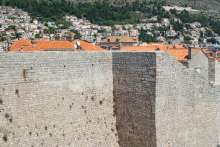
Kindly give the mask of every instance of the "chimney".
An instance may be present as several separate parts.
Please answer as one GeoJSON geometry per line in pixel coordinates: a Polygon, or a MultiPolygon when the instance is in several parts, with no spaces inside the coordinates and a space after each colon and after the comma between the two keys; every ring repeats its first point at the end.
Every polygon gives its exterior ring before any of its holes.
{"type": "Polygon", "coordinates": [[[190,47],[188,47],[188,58],[189,60],[192,59],[192,48],[190,47]]]}

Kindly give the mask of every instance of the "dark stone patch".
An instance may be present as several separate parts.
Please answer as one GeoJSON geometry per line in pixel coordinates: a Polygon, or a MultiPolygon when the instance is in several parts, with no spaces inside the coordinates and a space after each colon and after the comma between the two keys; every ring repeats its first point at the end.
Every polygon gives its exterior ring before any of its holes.
{"type": "Polygon", "coordinates": [[[18,97],[19,95],[19,90],[17,89],[16,88],[15,93],[18,97]]]}
{"type": "Polygon", "coordinates": [[[3,138],[2,138],[5,143],[6,141],[7,143],[8,139],[7,135],[4,135],[3,138]]]}
{"type": "Polygon", "coordinates": [[[115,95],[113,98],[113,116],[116,117],[117,110],[116,101],[115,95]]]}
{"type": "Polygon", "coordinates": [[[22,72],[23,79],[26,81],[27,75],[27,69],[23,69],[22,72]]]}
{"type": "Polygon", "coordinates": [[[13,119],[11,118],[9,118],[9,122],[12,123],[13,121],[13,119]]]}
{"type": "Polygon", "coordinates": [[[48,127],[46,126],[43,128],[46,130],[48,130],[48,127]]]}
{"type": "Polygon", "coordinates": [[[111,128],[111,131],[114,132],[114,130],[115,129],[111,128]]]}
{"type": "Polygon", "coordinates": [[[91,100],[94,101],[95,99],[94,95],[93,97],[92,95],[91,100]]]}
{"type": "Polygon", "coordinates": [[[102,105],[103,103],[102,99],[101,101],[100,99],[99,104],[102,105]]]}
{"type": "Polygon", "coordinates": [[[1,98],[0,100],[0,105],[4,104],[3,103],[3,100],[1,98]]]}
{"type": "Polygon", "coordinates": [[[12,116],[11,116],[7,113],[5,113],[5,117],[11,124],[13,121],[12,116]]]}
{"type": "Polygon", "coordinates": [[[10,116],[7,112],[5,115],[5,119],[6,117],[8,119],[10,116]]]}
{"type": "Polygon", "coordinates": [[[0,112],[3,112],[5,110],[2,108],[1,107],[0,112]]]}
{"type": "Polygon", "coordinates": [[[32,132],[29,132],[30,137],[32,134],[32,132]]]}
{"type": "Polygon", "coordinates": [[[49,136],[52,137],[52,133],[49,133],[49,136]]]}

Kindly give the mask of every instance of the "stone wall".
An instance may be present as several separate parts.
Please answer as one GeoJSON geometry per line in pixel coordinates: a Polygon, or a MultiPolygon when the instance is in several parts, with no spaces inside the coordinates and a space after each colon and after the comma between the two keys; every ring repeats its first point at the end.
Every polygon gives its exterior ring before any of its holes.
{"type": "Polygon", "coordinates": [[[40,53],[0,53],[0,147],[37,147],[41,146],[48,147],[120,147],[199,147],[217,147],[216,112],[216,98],[209,93],[214,89],[210,87],[208,78],[200,74],[193,68],[187,68],[168,55],[162,52],[113,52],[91,53],[79,52],[75,53],[71,52],[44,52],[40,53]]]}
{"type": "Polygon", "coordinates": [[[206,55],[202,52],[199,52],[197,53],[193,55],[192,54],[192,58],[189,62],[189,67],[195,70],[198,74],[202,76],[203,78],[208,80],[209,76],[209,61],[206,55]]]}
{"type": "Polygon", "coordinates": [[[119,137],[119,143],[121,147],[156,147],[156,139],[155,116],[155,99],[156,77],[156,53],[126,53],[114,52],[113,55],[113,77],[114,97],[116,104],[115,109],[116,115],[117,129],[119,137]]]}
{"type": "Polygon", "coordinates": [[[215,64],[215,85],[219,86],[220,84],[220,62],[216,61],[215,64]]]}
{"type": "MultiPolygon", "coordinates": [[[[220,106],[219,108],[220,104],[220,62],[216,61],[215,64],[215,87],[216,91],[217,105],[218,105],[217,110],[218,110],[217,113],[217,124],[219,124],[220,120],[220,106]]],[[[219,125],[217,126],[218,132],[218,143],[220,147],[220,127],[219,125]]]]}
{"type": "Polygon", "coordinates": [[[209,91],[213,89],[209,86],[207,78],[205,78],[192,68],[187,68],[173,58],[169,56],[164,53],[157,53],[157,68],[156,99],[156,119],[157,141],[157,146],[163,147],[167,147],[171,146],[180,147],[186,146],[187,147],[217,147],[216,117],[216,101],[215,97],[209,95],[209,91]]]}
{"type": "Polygon", "coordinates": [[[49,52],[45,53],[4,53],[0,54],[0,138],[0,147],[7,147],[69,147],[118,147],[118,142],[115,125],[116,121],[115,116],[113,116],[113,93],[112,58],[111,53],[83,53],[61,52],[49,52]]]}

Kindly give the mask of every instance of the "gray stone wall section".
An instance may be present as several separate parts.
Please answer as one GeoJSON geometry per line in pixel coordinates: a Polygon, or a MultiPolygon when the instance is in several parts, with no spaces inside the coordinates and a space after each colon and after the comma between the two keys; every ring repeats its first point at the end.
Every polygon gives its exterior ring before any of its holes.
{"type": "Polygon", "coordinates": [[[209,68],[208,72],[209,71],[208,77],[209,75],[209,84],[212,86],[216,85],[215,84],[215,71],[216,73],[215,69],[216,71],[215,66],[215,59],[211,59],[207,60],[210,62],[208,62],[209,68]]]}
{"type": "Polygon", "coordinates": [[[216,90],[215,93],[216,91],[217,105],[217,116],[216,120],[218,135],[218,143],[220,147],[220,128],[219,124],[220,120],[220,85],[216,85],[215,90],[216,90]]]}
{"type": "Polygon", "coordinates": [[[3,147],[79,147],[118,147],[118,140],[116,132],[116,119],[113,113],[113,87],[112,83],[113,79],[112,70],[112,57],[111,53],[84,53],[62,52],[45,52],[43,53],[4,53],[0,54],[0,146],[3,147]]]}
{"type": "MultiPolygon", "coordinates": [[[[215,92],[217,100],[217,107],[218,105],[217,110],[217,124],[218,124],[219,124],[220,120],[220,62],[216,61],[215,62],[215,90],[216,90],[215,92]]],[[[220,147],[220,126],[218,125],[217,126],[218,134],[218,143],[220,147]]]]}
{"type": "Polygon", "coordinates": [[[117,52],[113,52],[113,77],[115,108],[116,122],[119,140],[120,147],[156,147],[156,139],[155,116],[155,99],[156,77],[156,57],[155,53],[131,53],[127,52],[125,53],[117,52]]]}
{"type": "Polygon", "coordinates": [[[209,86],[207,78],[205,78],[193,70],[195,69],[187,68],[173,58],[166,54],[158,51],[157,56],[157,72],[156,95],[156,114],[157,146],[160,147],[174,146],[177,147],[216,147],[217,145],[216,117],[216,101],[214,97],[209,95],[209,91],[212,90],[209,86]]]}
{"type": "Polygon", "coordinates": [[[216,88],[210,86],[207,70],[204,75],[200,74],[193,68],[187,68],[170,56],[162,52],[150,53],[152,52],[108,52],[96,53],[74,52],[41,52],[39,53],[0,53],[0,147],[74,147],[178,147],[216,147],[218,142],[217,135],[218,127],[216,128],[219,121],[216,121],[216,97],[211,94],[220,91],[218,81],[219,62],[215,64],[216,74],[216,88]]]}
{"type": "Polygon", "coordinates": [[[220,62],[216,61],[215,64],[215,85],[219,86],[220,84],[220,62]]]}
{"type": "Polygon", "coordinates": [[[203,78],[208,79],[209,75],[209,61],[206,55],[201,51],[200,52],[193,55],[191,60],[189,62],[189,67],[194,69],[197,73],[203,77],[203,78]]]}

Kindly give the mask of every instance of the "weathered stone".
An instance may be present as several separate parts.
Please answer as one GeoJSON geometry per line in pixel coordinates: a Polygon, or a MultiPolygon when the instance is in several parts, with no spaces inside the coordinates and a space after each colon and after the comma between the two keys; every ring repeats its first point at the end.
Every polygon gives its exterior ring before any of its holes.
{"type": "Polygon", "coordinates": [[[212,94],[215,89],[211,87],[209,83],[211,78],[209,72],[210,70],[208,65],[200,75],[194,68],[197,62],[191,63],[192,67],[188,68],[184,66],[173,58],[162,52],[108,52],[96,53],[74,52],[42,52],[38,53],[0,53],[0,100],[1,98],[0,110],[0,147],[18,147],[16,146],[28,147],[32,146],[59,147],[73,146],[80,147],[188,147],[217,147],[216,110],[216,98],[212,94]]]}

